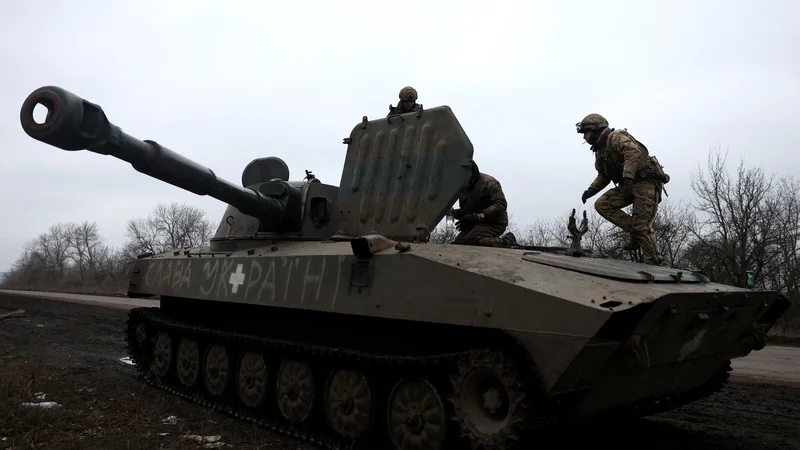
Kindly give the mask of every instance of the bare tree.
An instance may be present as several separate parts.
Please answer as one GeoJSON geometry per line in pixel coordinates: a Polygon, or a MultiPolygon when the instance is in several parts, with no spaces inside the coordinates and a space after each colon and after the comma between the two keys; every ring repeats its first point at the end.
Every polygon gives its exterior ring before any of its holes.
{"type": "Polygon", "coordinates": [[[766,287],[782,291],[792,303],[792,308],[784,315],[780,324],[786,328],[792,328],[791,324],[800,322],[800,183],[795,177],[787,177],[779,180],[777,184],[777,214],[775,235],[776,239],[775,244],[771,250],[762,284],[766,287]]]}
{"type": "Polygon", "coordinates": [[[458,233],[454,223],[448,223],[447,218],[439,223],[431,233],[428,242],[435,244],[448,244],[452,243],[458,233]]]}
{"type": "Polygon", "coordinates": [[[589,224],[587,233],[583,237],[583,246],[591,249],[593,253],[601,257],[616,259],[628,259],[632,256],[626,254],[622,248],[627,240],[627,233],[621,230],[601,216],[600,216],[593,207],[587,214],[589,224]]]}
{"type": "Polygon", "coordinates": [[[34,240],[27,242],[24,246],[22,255],[13,264],[9,277],[12,281],[17,280],[22,280],[26,283],[40,285],[49,281],[57,281],[63,279],[67,273],[70,266],[69,254],[70,250],[68,237],[71,224],[59,223],[50,227],[47,232],[41,234],[34,240]]]}
{"type": "Polygon", "coordinates": [[[38,285],[41,280],[52,279],[53,275],[52,270],[46,258],[44,253],[39,247],[40,240],[38,238],[25,243],[22,253],[13,264],[4,281],[5,285],[31,286],[38,285]]]}
{"type": "Polygon", "coordinates": [[[66,232],[68,247],[68,256],[78,270],[82,282],[86,283],[90,277],[96,284],[101,278],[107,274],[108,260],[110,256],[108,247],[102,243],[102,239],[99,233],[96,223],[85,221],[79,224],[71,224],[67,227],[66,232]]]}
{"type": "Polygon", "coordinates": [[[566,218],[552,217],[548,218],[538,218],[531,224],[530,224],[516,236],[519,243],[523,245],[534,246],[547,246],[562,247],[570,245],[567,228],[568,222],[566,218]]]}
{"type": "Polygon", "coordinates": [[[128,224],[129,241],[122,248],[114,249],[104,244],[96,223],[85,221],[81,223],[59,223],[52,226],[44,233],[26,243],[21,254],[14,263],[9,273],[3,282],[5,286],[20,288],[93,292],[119,292],[124,288],[131,267],[130,263],[136,254],[146,251],[164,251],[171,248],[193,247],[207,243],[212,233],[212,227],[202,210],[186,205],[159,205],[147,219],[131,219],[128,224]]]}
{"type": "Polygon", "coordinates": [[[773,191],[773,178],[765,175],[760,168],[745,168],[743,161],[739,165],[736,178],[731,180],[726,167],[726,157],[717,150],[709,154],[706,175],[700,169],[692,178],[692,186],[698,197],[695,207],[700,214],[690,230],[699,243],[695,251],[703,253],[704,262],[715,261],[722,266],[713,270],[724,279],[716,280],[740,286],[746,286],[747,271],[752,271],[757,279],[761,277],[768,260],[768,253],[775,240],[776,200],[773,191]]]}
{"type": "Polygon", "coordinates": [[[513,233],[516,237],[520,232],[520,227],[513,213],[508,212],[508,224],[504,233],[513,233]]]}
{"type": "Polygon", "coordinates": [[[691,226],[695,221],[694,213],[690,205],[679,202],[672,203],[664,200],[659,206],[653,225],[659,250],[664,260],[662,264],[669,267],[684,268],[689,266],[685,259],[687,249],[693,241],[691,226]]]}
{"type": "Polygon", "coordinates": [[[800,183],[795,177],[789,177],[780,180],[778,191],[778,199],[777,203],[778,215],[776,222],[776,232],[777,244],[775,248],[775,258],[771,258],[772,263],[777,266],[772,272],[775,282],[775,287],[786,291],[793,300],[800,302],[800,183]]]}
{"type": "Polygon", "coordinates": [[[190,248],[207,244],[213,233],[213,227],[211,223],[205,216],[205,212],[199,208],[184,204],[173,203],[169,205],[159,204],[147,218],[131,219],[126,225],[126,234],[128,240],[123,249],[130,260],[140,253],[160,253],[171,249],[190,248]]]}
{"type": "Polygon", "coordinates": [[[39,241],[38,250],[44,254],[45,259],[55,275],[59,278],[63,276],[67,266],[69,250],[69,240],[68,236],[69,230],[69,224],[61,223],[50,226],[48,232],[39,236],[39,241]]]}

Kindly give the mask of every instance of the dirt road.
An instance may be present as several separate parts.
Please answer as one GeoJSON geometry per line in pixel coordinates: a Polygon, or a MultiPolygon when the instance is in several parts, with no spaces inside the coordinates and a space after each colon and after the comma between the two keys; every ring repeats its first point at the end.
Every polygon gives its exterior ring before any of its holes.
{"type": "MultiPolygon", "coordinates": [[[[146,387],[135,378],[133,368],[122,360],[126,355],[123,333],[127,308],[156,302],[114,297],[81,296],[69,294],[19,294],[0,291],[0,315],[20,308],[26,311],[24,315],[0,321],[0,449],[41,447],[50,449],[73,448],[89,449],[220,448],[313,450],[312,445],[281,436],[146,387]],[[45,401],[57,402],[60,406],[49,409],[20,406],[24,402],[36,402],[43,392],[45,401]],[[60,296],[61,302],[41,297],[60,296]],[[204,435],[206,443],[198,442],[204,435]]],[[[770,347],[735,362],[732,381],[724,391],[703,401],[623,427],[607,427],[559,436],[549,436],[540,448],[562,448],[572,445],[592,448],[726,450],[745,448],[752,450],[800,448],[800,348],[770,347]]]]}
{"type": "Polygon", "coordinates": [[[128,310],[135,307],[156,307],[160,304],[157,300],[143,299],[138,299],[122,297],[76,294],[28,291],[10,290],[0,289],[0,294],[18,295],[37,298],[43,298],[59,300],[67,302],[103,306],[114,308],[128,310]]]}
{"type": "Polygon", "coordinates": [[[769,383],[778,383],[800,388],[800,348],[796,347],[774,346],[768,346],[761,351],[752,353],[746,357],[738,359],[733,361],[734,375],[738,378],[769,383]]]}

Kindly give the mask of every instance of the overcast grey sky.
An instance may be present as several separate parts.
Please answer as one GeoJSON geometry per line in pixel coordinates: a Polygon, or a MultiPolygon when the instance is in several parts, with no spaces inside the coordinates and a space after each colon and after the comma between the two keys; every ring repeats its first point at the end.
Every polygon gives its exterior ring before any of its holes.
{"type": "Polygon", "coordinates": [[[688,175],[706,161],[709,146],[729,147],[729,160],[735,165],[741,158],[772,173],[800,173],[795,137],[800,103],[799,3],[795,0],[743,1],[442,1],[386,3],[361,1],[152,1],[120,2],[87,0],[77,2],[47,1],[5,3],[0,21],[0,128],[3,156],[0,172],[3,218],[0,236],[0,272],[9,268],[25,243],[58,221],[96,221],[107,243],[121,245],[127,219],[148,215],[158,202],[185,201],[205,209],[216,225],[225,206],[210,197],[200,197],[136,172],[126,162],[88,152],[65,152],[30,139],[19,126],[19,109],[26,95],[42,85],[56,84],[101,105],[112,122],[139,139],[154,139],[238,184],[243,167],[254,158],[275,155],[287,161],[296,180],[309,168],[324,182],[338,184],[346,147],[341,142],[366,113],[371,119],[385,115],[403,85],[415,86],[425,107],[449,104],[472,140],[480,168],[501,180],[514,218],[521,223],[582,208],[580,196],[594,177],[593,156],[573,125],[591,111],[605,115],[614,127],[625,127],[656,154],[672,178],[668,186],[670,200],[693,198],[688,175]]]}

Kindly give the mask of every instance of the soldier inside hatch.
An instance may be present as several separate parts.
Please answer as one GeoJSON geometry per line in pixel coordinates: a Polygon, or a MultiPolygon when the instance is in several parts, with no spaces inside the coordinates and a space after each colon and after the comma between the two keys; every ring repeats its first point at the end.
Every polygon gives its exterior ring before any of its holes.
{"type": "Polygon", "coordinates": [[[467,188],[461,194],[459,200],[460,209],[451,209],[451,215],[457,220],[456,227],[459,231],[452,244],[472,245],[495,247],[508,247],[517,245],[515,237],[511,232],[501,237],[508,225],[507,202],[500,183],[493,177],[480,171],[476,163],[472,160],[470,164],[471,175],[467,188]]]}
{"type": "Polygon", "coordinates": [[[422,105],[416,103],[418,97],[417,92],[412,86],[406,86],[399,91],[399,101],[396,107],[389,104],[389,112],[387,116],[412,112],[416,111],[422,107],[422,105]]]}

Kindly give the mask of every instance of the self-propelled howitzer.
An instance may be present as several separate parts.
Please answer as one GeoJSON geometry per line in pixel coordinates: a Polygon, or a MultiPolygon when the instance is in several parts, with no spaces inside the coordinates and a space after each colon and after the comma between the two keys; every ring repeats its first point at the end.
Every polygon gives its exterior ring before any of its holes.
{"type": "MultiPolygon", "coordinates": [[[[764,347],[766,334],[789,305],[779,292],[740,288],[713,283],[698,274],[666,267],[587,257],[577,241],[559,254],[544,248],[488,248],[428,243],[428,236],[468,184],[473,147],[450,108],[444,106],[368,121],[366,117],[351,130],[339,186],[325,185],[309,175],[304,182],[289,183],[288,167],[276,157],[254,160],[242,173],[242,188],[216,177],[212,172],[151,141],[137,141],[109,122],[99,107],[56,87],[37,89],[23,104],[21,119],[24,130],[36,139],[67,150],[85,148],[130,162],[138,171],[198,194],[212,196],[230,205],[210,245],[143,256],[135,262],[127,295],[160,297],[160,307],[131,309],[126,330],[129,354],[147,383],[331,448],[457,449],[467,446],[506,450],[532,428],[616,413],[641,416],[667,410],[710,395],[726,383],[731,359],[764,347]],[[33,107],[39,102],[51,111],[43,125],[33,122],[33,107]]],[[[587,230],[571,222],[568,228],[575,237],[587,230]]]]}

